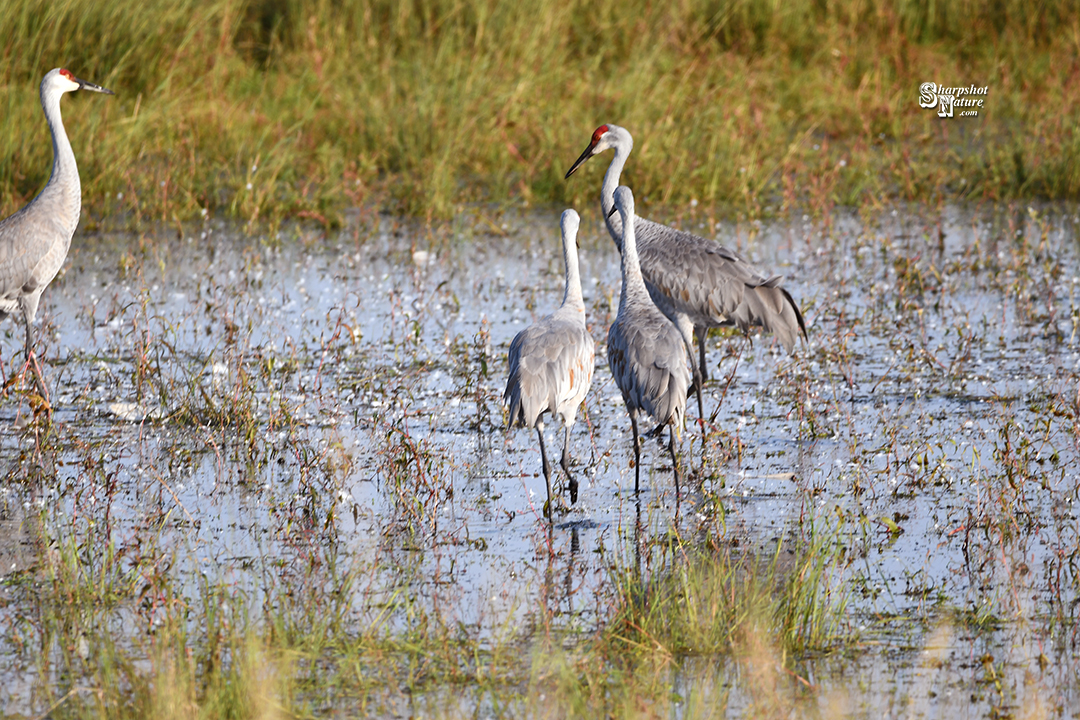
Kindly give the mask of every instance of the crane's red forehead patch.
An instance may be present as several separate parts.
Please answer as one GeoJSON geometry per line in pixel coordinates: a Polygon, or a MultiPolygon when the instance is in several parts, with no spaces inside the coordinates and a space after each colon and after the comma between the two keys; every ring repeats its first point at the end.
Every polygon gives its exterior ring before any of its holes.
{"type": "Polygon", "coordinates": [[[597,143],[600,139],[609,129],[606,124],[602,125],[595,130],[592,136],[592,143],[597,143]]]}
{"type": "Polygon", "coordinates": [[[66,69],[61,69],[59,74],[70,80],[74,81],[74,76],[72,72],[66,69]]]}

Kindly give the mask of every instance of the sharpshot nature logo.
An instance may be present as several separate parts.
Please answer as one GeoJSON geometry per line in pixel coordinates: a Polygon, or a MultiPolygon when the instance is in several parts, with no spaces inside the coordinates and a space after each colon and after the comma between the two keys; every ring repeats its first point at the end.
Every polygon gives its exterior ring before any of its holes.
{"type": "Polygon", "coordinates": [[[985,99],[988,92],[988,86],[977,86],[945,87],[933,82],[925,82],[919,86],[919,107],[930,109],[937,108],[939,117],[946,118],[954,118],[954,109],[958,109],[959,117],[971,117],[978,116],[979,110],[983,108],[985,99]]]}

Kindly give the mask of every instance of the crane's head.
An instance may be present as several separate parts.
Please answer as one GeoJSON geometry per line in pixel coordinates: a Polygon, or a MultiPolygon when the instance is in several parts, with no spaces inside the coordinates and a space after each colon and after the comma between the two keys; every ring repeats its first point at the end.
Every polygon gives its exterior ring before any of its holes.
{"type": "Polygon", "coordinates": [[[78,78],[70,71],[64,68],[58,68],[49,72],[42,81],[42,93],[49,91],[63,93],[72,92],[82,89],[112,95],[113,92],[93,83],[78,78]]]}
{"type": "Polygon", "coordinates": [[[609,124],[599,126],[594,132],[589,145],[579,157],[565,175],[567,179],[583,164],[591,157],[610,148],[621,148],[628,152],[632,149],[633,143],[630,133],[621,127],[609,124]]]}
{"type": "Polygon", "coordinates": [[[616,213],[621,211],[623,217],[632,217],[634,214],[634,197],[631,189],[627,186],[622,185],[616,188],[614,192],[614,203],[608,217],[616,213]]]}

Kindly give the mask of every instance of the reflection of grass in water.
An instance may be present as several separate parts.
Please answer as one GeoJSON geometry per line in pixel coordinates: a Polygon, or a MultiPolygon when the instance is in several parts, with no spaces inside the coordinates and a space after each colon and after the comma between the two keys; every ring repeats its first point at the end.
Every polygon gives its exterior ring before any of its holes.
{"type": "Polygon", "coordinates": [[[830,577],[836,558],[836,533],[826,536],[813,536],[809,542],[779,542],[772,557],[762,557],[728,546],[711,547],[707,553],[689,551],[680,545],[671,546],[676,557],[670,569],[650,578],[635,568],[622,567],[614,580],[620,598],[613,623],[612,640],[632,649],[650,647],[672,656],[715,653],[727,650],[740,635],[760,631],[777,638],[785,651],[791,653],[826,648],[838,638],[837,621],[846,606],[838,579],[830,577]]]}
{"type": "Polygon", "coordinates": [[[612,610],[608,622],[595,633],[559,631],[554,615],[531,622],[536,633],[525,633],[494,615],[483,629],[460,624],[431,598],[404,584],[387,586],[372,580],[380,572],[401,578],[406,566],[380,568],[339,556],[336,543],[310,539],[293,565],[271,562],[257,593],[210,573],[182,586],[173,568],[182,558],[159,543],[172,521],[165,514],[146,518],[130,538],[115,537],[106,522],[58,515],[49,532],[57,535],[42,556],[41,566],[10,587],[37,596],[38,620],[22,629],[22,642],[45,651],[34,653],[40,670],[39,703],[53,708],[52,717],[268,717],[320,715],[335,707],[359,708],[375,715],[410,708],[439,716],[457,716],[479,703],[542,716],[652,715],[641,709],[671,702],[673,676],[689,688],[685,703],[700,710],[724,703],[730,683],[738,682],[767,714],[798,707],[776,693],[799,679],[798,658],[846,642],[838,630],[845,603],[833,593],[838,579],[835,534],[825,533],[806,542],[782,543],[772,556],[761,558],[726,545],[692,549],[670,535],[640,539],[654,575],[626,556],[612,573],[612,610]],[[54,683],[57,669],[68,679],[54,683]]]}
{"type": "Polygon", "coordinates": [[[859,204],[888,197],[933,200],[943,197],[1076,196],[1080,143],[1072,122],[1078,97],[1061,68],[1072,62],[1076,9],[1064,3],[905,2],[897,6],[851,0],[837,3],[797,2],[584,3],[390,2],[363,0],[313,4],[287,0],[88,3],[14,0],[0,17],[0,35],[9,42],[3,80],[6,150],[0,160],[0,210],[7,213],[38,191],[52,163],[35,89],[44,71],[58,62],[117,91],[117,98],[68,98],[64,106],[80,165],[87,213],[98,218],[128,212],[134,225],[156,221],[179,226],[209,207],[255,223],[293,217],[337,224],[342,208],[374,200],[413,213],[451,215],[461,201],[556,202],[593,205],[599,168],[568,184],[561,177],[598,123],[610,121],[626,125],[638,140],[627,174],[643,201],[679,203],[694,198],[756,216],[778,201],[807,205],[827,217],[835,203],[859,204]],[[918,84],[925,81],[990,87],[980,117],[942,120],[917,105],[918,84]]]}
{"type": "Polygon", "coordinates": [[[632,562],[623,561],[614,572],[615,603],[611,619],[594,643],[585,646],[574,660],[579,671],[576,677],[554,668],[551,679],[537,682],[558,687],[554,694],[577,714],[591,715],[598,712],[638,715],[644,706],[673,701],[673,686],[689,690],[679,701],[694,715],[725,705],[732,685],[740,685],[758,711],[770,716],[799,706],[777,692],[781,688],[801,681],[798,665],[810,654],[848,646],[852,639],[844,628],[845,594],[839,575],[843,561],[836,531],[814,534],[806,540],[778,543],[774,552],[763,557],[725,542],[711,541],[703,548],[692,548],[668,540],[651,562],[659,561],[664,570],[651,574],[641,568],[641,557],[632,562]],[[595,693],[602,677],[615,678],[607,696],[595,693]]]}

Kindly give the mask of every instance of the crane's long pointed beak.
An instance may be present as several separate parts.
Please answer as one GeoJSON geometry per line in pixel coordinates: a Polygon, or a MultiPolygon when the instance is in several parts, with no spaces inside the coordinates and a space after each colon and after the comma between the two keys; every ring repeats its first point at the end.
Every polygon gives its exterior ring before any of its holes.
{"type": "Polygon", "coordinates": [[[96,84],[83,80],[79,78],[75,78],[75,81],[80,85],[80,89],[92,91],[110,95],[114,95],[113,91],[104,88],[96,84]]]}
{"type": "Polygon", "coordinates": [[[591,143],[579,157],[568,171],[564,177],[564,179],[568,179],[580,166],[592,156],[592,153],[595,143],[591,143]]]}
{"type": "Polygon", "coordinates": [[[617,213],[618,208],[614,206],[613,206],[611,210],[606,217],[610,217],[617,213]]]}

